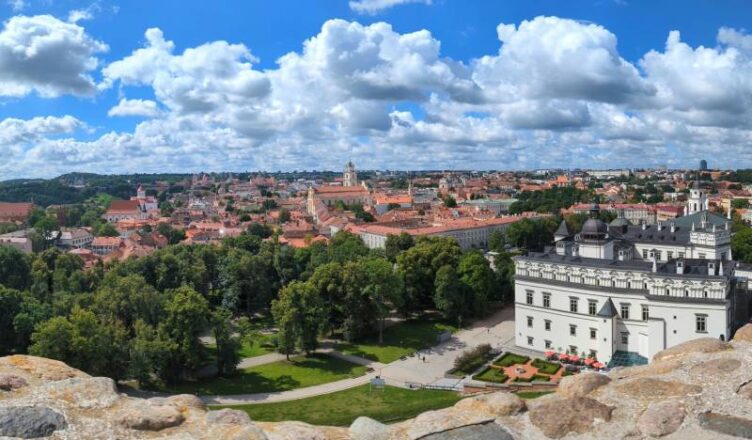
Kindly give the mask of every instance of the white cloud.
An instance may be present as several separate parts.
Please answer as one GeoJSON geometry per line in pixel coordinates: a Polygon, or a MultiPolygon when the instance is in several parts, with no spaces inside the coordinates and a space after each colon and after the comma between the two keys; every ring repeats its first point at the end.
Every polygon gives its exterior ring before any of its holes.
{"type": "Polygon", "coordinates": [[[0,153],[6,158],[6,162],[13,162],[13,156],[21,152],[23,147],[45,140],[47,136],[70,133],[76,130],[84,127],[83,122],[71,116],[67,115],[62,117],[37,117],[26,120],[15,118],[8,118],[0,121],[0,153]]]}
{"type": "Polygon", "coordinates": [[[25,0],[7,0],[6,2],[11,8],[14,12],[19,12],[26,8],[27,4],[25,0]]]}
{"type": "Polygon", "coordinates": [[[49,15],[32,16],[15,16],[4,23],[0,36],[0,96],[23,96],[35,91],[42,96],[51,97],[67,94],[85,96],[94,94],[96,90],[95,83],[90,73],[99,65],[95,55],[108,49],[107,45],[90,37],[83,28],[73,23],[67,23],[49,15]]]}
{"type": "Polygon", "coordinates": [[[432,0],[351,0],[349,3],[349,7],[353,10],[359,13],[371,14],[375,14],[382,11],[399,5],[413,3],[420,3],[428,5],[432,4],[432,0]]]}
{"type": "Polygon", "coordinates": [[[115,116],[132,116],[155,117],[160,113],[156,102],[151,100],[133,99],[128,99],[122,98],[116,106],[112,107],[108,112],[108,116],[114,117],[115,116]]]}

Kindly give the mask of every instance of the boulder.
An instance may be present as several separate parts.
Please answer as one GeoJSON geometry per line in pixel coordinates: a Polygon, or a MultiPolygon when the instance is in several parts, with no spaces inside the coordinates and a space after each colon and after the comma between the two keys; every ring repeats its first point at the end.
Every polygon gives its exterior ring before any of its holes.
{"type": "Polygon", "coordinates": [[[597,421],[610,421],[613,408],[588,397],[568,398],[557,397],[553,399],[547,399],[542,403],[535,404],[529,410],[529,418],[531,423],[543,432],[546,437],[558,439],[570,433],[582,434],[590,431],[597,421]]]}
{"type": "Polygon", "coordinates": [[[181,410],[190,408],[198,410],[206,410],[206,406],[202,400],[198,397],[194,395],[188,394],[182,394],[178,395],[174,395],[167,398],[167,402],[176,406],[181,410]]]}
{"type": "Polygon", "coordinates": [[[51,398],[64,401],[83,409],[98,409],[107,408],[113,405],[120,397],[114,381],[109,378],[104,377],[86,378],[77,377],[48,383],[41,389],[51,398]]]}
{"type": "Polygon", "coordinates": [[[684,405],[678,401],[663,401],[661,402],[651,403],[638,419],[638,427],[643,435],[655,437],[661,437],[675,432],[682,424],[686,415],[686,411],[684,405]]]}
{"type": "Polygon", "coordinates": [[[525,402],[516,395],[508,392],[499,392],[491,394],[487,394],[475,397],[468,398],[461,400],[454,405],[455,409],[473,411],[495,417],[513,415],[524,411],[526,407],[525,402]]]}
{"type": "Polygon", "coordinates": [[[405,433],[406,437],[412,440],[421,438],[429,434],[446,431],[464,426],[481,424],[493,421],[496,417],[493,415],[480,413],[473,411],[451,408],[446,409],[426,412],[418,416],[406,425],[405,433]]]}
{"type": "Polygon", "coordinates": [[[581,397],[586,395],[598,388],[611,382],[611,379],[606,375],[598,373],[583,373],[565,377],[560,381],[557,393],[564,397],[581,397]]]}
{"type": "Polygon", "coordinates": [[[485,423],[487,424],[474,425],[462,427],[442,432],[431,434],[421,438],[420,440],[514,440],[512,436],[501,426],[496,423],[485,423]]]}
{"type": "Polygon", "coordinates": [[[206,414],[206,419],[207,423],[212,424],[235,425],[249,425],[252,423],[248,414],[243,411],[225,408],[217,411],[211,411],[206,414]]]}
{"type": "Polygon", "coordinates": [[[5,375],[0,375],[0,390],[5,391],[10,391],[18,389],[24,387],[28,385],[27,381],[22,377],[16,375],[10,374],[5,375]]]}
{"type": "Polygon", "coordinates": [[[386,440],[389,438],[391,431],[390,427],[382,423],[368,417],[361,416],[354,421],[349,428],[348,433],[351,439],[352,440],[386,440]]]}
{"type": "Polygon", "coordinates": [[[746,324],[746,325],[738,329],[735,334],[732,340],[737,342],[741,342],[752,343],[752,324],[746,324]]]}
{"type": "Polygon", "coordinates": [[[318,440],[347,439],[347,429],[315,426],[300,422],[279,422],[275,423],[260,423],[258,424],[263,430],[269,440],[318,440]]]}
{"type": "Polygon", "coordinates": [[[85,373],[69,366],[62,362],[45,358],[25,355],[14,355],[0,358],[0,367],[6,366],[18,369],[23,371],[34,377],[48,381],[53,381],[62,380],[75,377],[91,377],[85,373]]]}
{"type": "Polygon", "coordinates": [[[127,428],[148,431],[156,431],[180,425],[185,420],[183,415],[174,405],[158,404],[151,402],[146,404],[132,404],[119,416],[118,420],[121,425],[127,428]]]}
{"type": "Polygon", "coordinates": [[[706,411],[698,415],[698,419],[700,426],[707,430],[739,438],[752,439],[752,420],[745,418],[706,411]]]}
{"type": "Polygon", "coordinates": [[[737,390],[737,394],[748,399],[752,399],[752,381],[748,381],[739,386],[737,390]]]}
{"type": "Polygon", "coordinates": [[[730,358],[719,358],[701,362],[690,369],[691,374],[716,376],[721,375],[725,375],[738,369],[743,364],[738,359],[730,358]]]}
{"type": "Polygon", "coordinates": [[[697,353],[712,353],[729,350],[733,350],[733,346],[729,343],[715,338],[701,338],[697,339],[691,340],[656,353],[652,361],[661,361],[670,359],[683,357],[690,354],[697,353]]]}
{"type": "Polygon", "coordinates": [[[30,406],[26,407],[10,407],[0,408],[0,437],[6,436],[26,439],[30,439],[50,436],[55,431],[67,428],[67,424],[64,416],[56,411],[46,407],[30,406]]]}
{"type": "Polygon", "coordinates": [[[698,394],[702,392],[702,386],[687,384],[681,382],[664,380],[648,377],[642,377],[617,385],[615,388],[620,392],[628,396],[636,398],[654,400],[662,400],[674,397],[683,397],[698,394]]]}

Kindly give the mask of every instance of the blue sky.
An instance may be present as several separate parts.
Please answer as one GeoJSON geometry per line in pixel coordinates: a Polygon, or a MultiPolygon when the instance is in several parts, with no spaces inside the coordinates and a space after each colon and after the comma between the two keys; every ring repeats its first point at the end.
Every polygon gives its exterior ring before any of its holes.
{"type": "Polygon", "coordinates": [[[144,1],[6,0],[0,6],[4,24],[0,34],[0,152],[9,159],[0,165],[0,178],[47,177],[70,171],[113,173],[147,171],[339,169],[350,158],[361,168],[438,168],[517,169],[547,167],[692,166],[702,157],[717,167],[752,166],[752,37],[747,32],[752,16],[748,2],[596,0],[584,1],[376,0],[263,1],[144,1]]]}

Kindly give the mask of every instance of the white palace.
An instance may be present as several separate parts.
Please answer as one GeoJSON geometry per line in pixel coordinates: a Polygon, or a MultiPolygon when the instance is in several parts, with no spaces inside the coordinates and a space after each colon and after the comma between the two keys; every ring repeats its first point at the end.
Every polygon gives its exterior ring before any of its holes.
{"type": "Polygon", "coordinates": [[[750,313],[746,279],[751,273],[750,268],[734,261],[731,252],[731,222],[726,218],[710,213],[704,192],[696,182],[687,201],[686,215],[664,224],[634,225],[619,217],[608,225],[597,218],[598,206],[594,205],[591,218],[584,223],[580,232],[572,233],[563,221],[555,234],[553,247],[545,252],[516,257],[515,296],[516,309],[515,340],[517,346],[539,351],[555,351],[595,357],[611,366],[646,363],[658,351],[695,338],[708,336],[728,340],[735,329],[748,321],[750,313]]]}

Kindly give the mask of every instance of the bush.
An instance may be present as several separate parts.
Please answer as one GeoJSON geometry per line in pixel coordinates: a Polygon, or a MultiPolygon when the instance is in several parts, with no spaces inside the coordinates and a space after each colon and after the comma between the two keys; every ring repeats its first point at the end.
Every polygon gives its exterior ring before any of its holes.
{"type": "Polygon", "coordinates": [[[524,364],[528,362],[530,358],[526,356],[519,355],[509,352],[507,352],[502,356],[494,362],[494,364],[503,367],[507,367],[518,364],[524,364]]]}
{"type": "Polygon", "coordinates": [[[552,375],[556,373],[561,367],[561,365],[556,363],[550,362],[545,361],[540,359],[536,359],[532,362],[532,366],[536,367],[539,373],[543,373],[545,374],[552,375]]]}
{"type": "Polygon", "coordinates": [[[479,374],[473,378],[480,381],[492,382],[497,383],[505,383],[509,378],[503,371],[492,367],[488,367],[479,374]]]}
{"type": "Polygon", "coordinates": [[[470,350],[464,351],[459,357],[455,359],[454,366],[454,372],[469,374],[482,366],[489,358],[492,348],[489,344],[482,344],[470,350]]]}

